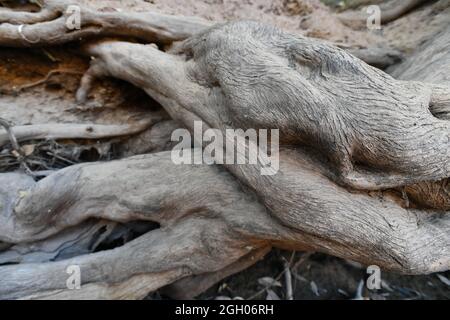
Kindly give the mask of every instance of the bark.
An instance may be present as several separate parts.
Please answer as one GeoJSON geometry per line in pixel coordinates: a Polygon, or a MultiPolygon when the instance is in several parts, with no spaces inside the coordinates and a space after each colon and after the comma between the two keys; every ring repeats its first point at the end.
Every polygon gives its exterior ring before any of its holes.
{"type": "MultiPolygon", "coordinates": [[[[438,34],[422,44],[414,54],[399,65],[392,67],[389,71],[395,78],[406,80],[416,80],[435,84],[444,88],[441,90],[445,92],[445,87],[450,86],[450,74],[448,68],[450,65],[450,27],[446,27],[438,34]]],[[[450,207],[450,185],[448,179],[444,179],[436,183],[426,182],[407,187],[408,194],[414,200],[427,206],[441,208],[448,211],[450,207]]],[[[441,98],[430,106],[430,112],[441,119],[450,120],[450,100],[442,94],[441,98]]],[[[438,88],[437,94],[440,95],[438,88]]]]}
{"type": "MultiPolygon", "coordinates": [[[[193,35],[209,28],[212,24],[208,21],[190,17],[172,16],[148,12],[99,12],[79,4],[82,18],[80,30],[70,30],[66,24],[67,18],[64,14],[69,5],[73,3],[78,5],[76,1],[65,1],[44,1],[44,8],[37,13],[26,13],[10,11],[6,9],[0,10],[0,23],[5,22],[0,25],[0,45],[16,47],[34,47],[58,45],[74,41],[80,41],[105,37],[118,37],[133,38],[141,41],[157,43],[164,46],[174,42],[184,40],[193,35]]],[[[375,44],[372,48],[349,47],[350,52],[372,65],[385,68],[401,59],[401,53],[384,45],[375,44]]]]}
{"type": "Polygon", "coordinates": [[[10,247],[5,251],[0,253],[0,264],[36,263],[52,261],[70,258],[70,257],[89,253],[96,248],[97,244],[99,243],[113,231],[117,224],[109,221],[87,221],[78,226],[67,229],[51,238],[36,242],[30,243],[17,244],[10,247]],[[105,232],[101,232],[104,228],[105,232]]]}
{"type": "Polygon", "coordinates": [[[418,6],[428,1],[429,0],[403,0],[401,1],[394,1],[394,5],[390,8],[386,10],[382,13],[381,20],[382,23],[384,24],[388,23],[397,19],[403,15],[410,12],[412,10],[418,6]]]}
{"type": "MultiPolygon", "coordinates": [[[[152,125],[151,119],[132,125],[117,125],[65,124],[56,124],[34,125],[13,127],[11,131],[18,142],[33,140],[68,139],[97,139],[135,134],[143,131],[152,125]]],[[[0,147],[11,141],[10,135],[6,132],[0,132],[0,147]]]]}
{"type": "MultiPolygon", "coordinates": [[[[21,263],[0,266],[0,298],[140,299],[150,291],[169,285],[165,290],[174,297],[193,297],[224,277],[250,265],[274,247],[293,250],[320,251],[364,264],[375,264],[387,270],[410,274],[424,274],[450,270],[450,195],[448,187],[450,148],[450,124],[448,120],[450,90],[446,72],[437,66],[448,61],[448,32],[444,32],[391,72],[396,78],[368,65],[349,53],[325,42],[295,35],[256,22],[232,22],[207,28],[186,19],[142,13],[105,13],[82,8],[86,23],[80,31],[66,32],[59,2],[48,1],[42,12],[24,15],[5,9],[0,14],[0,26],[0,45],[15,46],[52,45],[101,36],[130,36],[142,40],[167,44],[180,40],[164,52],[154,45],[114,40],[89,42],[83,49],[87,56],[92,57],[91,66],[84,76],[76,96],[80,102],[85,102],[96,79],[107,76],[127,81],[142,89],[160,104],[174,120],[146,130],[148,123],[138,130],[121,125],[122,134],[141,132],[123,153],[161,151],[169,146],[169,132],[180,124],[192,131],[195,120],[202,121],[205,129],[279,129],[281,149],[271,155],[280,158],[280,171],[272,176],[260,175],[266,163],[261,157],[256,165],[174,165],[169,151],[101,163],[80,164],[63,169],[37,182],[25,173],[0,173],[0,263],[21,263]],[[160,226],[141,230],[142,235],[114,249],[95,252],[99,243],[112,234],[123,233],[119,226],[134,223],[160,226]],[[67,266],[76,265],[81,267],[82,285],[80,290],[67,290],[67,266]],[[106,224],[111,228],[98,239],[98,233],[106,224]],[[39,41],[33,36],[42,31],[39,41]]],[[[13,127],[5,139],[84,138],[86,129],[63,131],[48,127],[13,127]]],[[[110,126],[93,130],[102,137],[112,135],[110,126]]]]}
{"type": "MultiPolygon", "coordinates": [[[[267,211],[250,192],[243,193],[237,181],[220,167],[206,166],[173,166],[170,152],[144,156],[101,164],[85,164],[65,169],[36,183],[26,176],[17,176],[12,179],[6,174],[2,174],[2,196],[9,193],[10,197],[2,200],[3,205],[1,233],[3,242],[24,243],[44,239],[90,218],[98,218],[119,222],[140,220],[157,222],[162,226],[117,249],[77,257],[63,261],[0,267],[0,296],[4,298],[32,297],[37,298],[140,298],[147,292],[135,287],[137,278],[151,290],[185,277],[216,272],[244,257],[251,251],[272,245],[284,248],[317,250],[327,252],[364,263],[376,263],[388,269],[409,273],[422,273],[442,271],[448,268],[450,223],[447,215],[425,211],[403,209],[390,199],[374,198],[364,194],[350,194],[318,172],[315,161],[296,151],[286,149],[281,166],[286,197],[292,204],[267,211]],[[82,290],[66,290],[66,268],[70,265],[81,265],[83,280],[82,290]]],[[[283,201],[272,198],[268,201],[283,201]]]]}
{"type": "Polygon", "coordinates": [[[171,16],[148,12],[98,12],[87,7],[81,6],[80,11],[83,18],[81,22],[81,29],[70,30],[66,24],[68,15],[66,11],[69,5],[78,3],[74,1],[68,1],[64,0],[54,1],[45,0],[44,10],[37,13],[28,13],[16,12],[5,9],[0,10],[0,45],[4,46],[25,47],[48,45],[55,45],[102,36],[116,36],[132,37],[142,40],[166,43],[185,39],[191,35],[209,26],[208,22],[193,18],[171,16]]]}
{"type": "Polygon", "coordinates": [[[284,34],[276,29],[255,23],[240,22],[219,26],[191,38],[169,53],[162,52],[152,46],[117,42],[107,42],[88,47],[88,53],[97,58],[88,72],[76,97],[83,103],[92,83],[93,76],[110,75],[130,82],[142,88],[163,106],[173,118],[193,129],[193,120],[203,120],[209,127],[224,129],[225,123],[238,128],[279,128],[282,143],[310,145],[318,145],[320,150],[333,164],[335,169],[328,175],[337,182],[356,189],[375,190],[399,187],[423,181],[438,180],[448,177],[450,169],[448,159],[450,155],[449,135],[450,123],[430,114],[430,105],[444,104],[450,96],[450,89],[432,84],[400,81],[368,66],[342,50],[308,39],[284,34]],[[238,40],[245,55],[238,54],[233,50],[238,40]],[[252,70],[252,65],[257,62],[259,70],[252,70]],[[248,74],[258,78],[249,82],[248,74]],[[275,83],[267,90],[267,83],[275,83]]]}
{"type": "Polygon", "coordinates": [[[430,106],[431,112],[440,118],[450,120],[450,101],[445,96],[445,86],[450,86],[450,75],[447,67],[450,63],[450,27],[446,27],[438,34],[424,42],[413,55],[400,64],[388,70],[395,78],[406,80],[413,80],[436,84],[444,87],[437,95],[442,97],[435,103],[430,106]]]}

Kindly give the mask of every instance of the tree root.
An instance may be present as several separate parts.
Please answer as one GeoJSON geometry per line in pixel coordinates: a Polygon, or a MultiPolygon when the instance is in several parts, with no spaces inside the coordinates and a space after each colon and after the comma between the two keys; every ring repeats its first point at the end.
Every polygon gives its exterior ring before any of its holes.
{"type": "Polygon", "coordinates": [[[67,4],[62,1],[46,0],[45,5],[39,12],[20,12],[11,10],[7,8],[0,8],[0,23],[7,23],[19,25],[24,24],[33,24],[47,21],[55,19],[59,16],[61,16],[67,5],[67,4]]]}
{"type": "Polygon", "coordinates": [[[212,245],[203,242],[205,238],[226,240],[225,244],[236,244],[240,241],[228,239],[231,235],[223,235],[224,226],[217,223],[211,224],[209,219],[189,219],[170,229],[153,231],[114,250],[96,253],[58,262],[53,262],[42,264],[24,264],[16,266],[7,266],[0,268],[0,281],[2,285],[0,291],[1,298],[50,299],[142,299],[151,291],[155,290],[180,278],[201,272],[213,272],[219,269],[229,261],[237,260],[239,256],[245,254],[246,249],[232,248],[210,251],[212,245]],[[84,280],[80,290],[68,290],[66,284],[68,276],[66,270],[71,265],[79,266],[84,280]]]}
{"type": "Polygon", "coordinates": [[[143,89],[163,106],[171,116],[189,128],[193,128],[193,120],[202,120],[211,127],[224,129],[224,122],[237,124],[242,128],[275,128],[280,129],[282,143],[315,145],[320,136],[319,150],[336,166],[334,177],[337,182],[355,189],[374,190],[394,188],[426,181],[440,180],[450,176],[450,146],[449,142],[450,123],[436,118],[428,110],[438,96],[441,103],[450,99],[450,90],[443,90],[436,86],[396,80],[387,75],[369,67],[345,52],[309,39],[304,39],[282,34],[277,30],[254,23],[239,22],[217,27],[186,40],[170,53],[165,53],[150,46],[120,42],[107,42],[89,47],[88,54],[96,58],[76,94],[82,103],[89,91],[93,77],[107,74],[130,82],[143,89]],[[276,79],[259,77],[259,81],[247,85],[245,79],[228,67],[231,63],[238,64],[245,74],[251,73],[248,61],[232,55],[234,32],[239,34],[242,50],[246,50],[245,32],[252,33],[252,47],[259,37],[263,46],[258,50],[248,47],[249,55],[269,72],[278,70],[280,75],[276,79]],[[260,53],[275,54],[269,50],[266,35],[272,35],[271,40],[280,38],[286,46],[285,50],[293,55],[292,63],[311,76],[305,80],[305,75],[273,60],[269,61],[260,53]],[[283,99],[283,109],[273,110],[274,99],[262,99],[268,81],[284,84],[279,88],[275,88],[271,95],[283,99]],[[219,42],[223,53],[217,56],[202,54],[212,51],[219,42]],[[289,114],[287,123],[272,115],[277,114],[289,114]],[[225,79],[232,79],[241,86],[235,87],[225,79]],[[248,94],[242,98],[238,95],[244,88],[248,94]],[[216,101],[228,101],[218,106],[216,101]],[[355,95],[356,83],[359,91],[355,95]],[[289,88],[289,92],[283,92],[284,88],[289,88]],[[320,72],[322,77],[313,76],[320,72]],[[219,86],[224,91],[216,91],[219,86]],[[188,58],[194,55],[196,60],[188,58]]]}
{"type": "MultiPolygon", "coordinates": [[[[450,39],[448,35],[450,32],[450,27],[447,27],[434,37],[423,43],[412,56],[406,59],[400,64],[387,70],[396,78],[406,80],[415,80],[435,84],[434,94],[431,98],[430,111],[435,117],[445,120],[450,120],[450,75],[444,66],[450,66],[450,39]]],[[[445,179],[435,182],[423,182],[419,184],[408,186],[407,190],[409,197],[415,201],[427,207],[445,210],[450,210],[450,186],[449,179],[445,179]]]]}
{"type": "MultiPolygon", "coordinates": [[[[143,131],[155,123],[155,119],[149,119],[136,124],[128,125],[109,125],[87,124],[50,124],[38,125],[16,126],[11,128],[11,132],[15,138],[13,140],[20,142],[30,140],[48,140],[52,139],[56,140],[61,139],[98,139],[122,136],[135,134],[143,131]]],[[[11,142],[11,136],[6,132],[0,132],[0,147],[10,142],[11,142]]]]}
{"type": "MultiPolygon", "coordinates": [[[[264,194],[266,206],[270,208],[269,214],[250,193],[242,193],[237,181],[219,167],[205,166],[173,166],[170,153],[163,153],[98,164],[83,164],[64,169],[36,183],[25,176],[10,174],[0,174],[2,202],[0,233],[2,242],[25,243],[47,238],[92,217],[119,222],[142,220],[159,222],[161,228],[150,232],[117,249],[80,256],[65,261],[0,267],[0,298],[140,298],[148,292],[183,278],[216,272],[246,256],[249,252],[272,245],[280,248],[318,250],[368,264],[377,264],[385,269],[408,273],[426,273],[446,270],[450,265],[449,239],[450,223],[449,216],[425,211],[403,209],[389,199],[380,200],[361,194],[350,194],[344,189],[336,186],[314,167],[318,163],[306,155],[286,150],[282,152],[280,177],[285,195],[281,197],[264,185],[259,194],[264,194]],[[80,265],[82,277],[82,290],[68,290],[66,268],[70,265],[80,265]]],[[[270,181],[280,188],[280,181],[270,181]]]]}
{"type": "MultiPolygon", "coordinates": [[[[386,24],[396,20],[403,16],[429,0],[394,0],[387,4],[380,6],[381,12],[381,24],[386,24]]],[[[355,28],[359,28],[366,27],[367,21],[369,14],[357,11],[359,12],[345,12],[338,15],[341,21],[345,24],[351,27],[355,28]]]]}

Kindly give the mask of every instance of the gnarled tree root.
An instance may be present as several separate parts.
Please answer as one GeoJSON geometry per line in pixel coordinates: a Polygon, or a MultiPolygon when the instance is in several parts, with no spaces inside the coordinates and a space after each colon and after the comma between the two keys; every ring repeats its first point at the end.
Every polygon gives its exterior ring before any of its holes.
{"type": "MultiPolygon", "coordinates": [[[[143,131],[156,122],[156,119],[147,119],[131,125],[110,125],[88,124],[47,124],[37,125],[15,126],[11,128],[11,132],[15,137],[18,142],[33,140],[48,140],[52,139],[56,140],[61,139],[98,139],[115,137],[135,134],[143,131]]],[[[10,142],[10,134],[0,131],[0,147],[10,142]]]]}
{"type": "Polygon", "coordinates": [[[7,9],[0,10],[0,46],[25,47],[57,45],[73,41],[84,40],[101,36],[109,36],[116,37],[121,36],[129,38],[133,37],[139,40],[157,42],[165,44],[184,39],[208,27],[208,22],[195,18],[179,17],[148,12],[101,12],[79,5],[81,20],[80,29],[71,29],[67,27],[67,19],[70,14],[66,12],[70,5],[77,5],[76,1],[61,0],[57,1],[51,1],[45,0],[42,11],[35,13],[11,11],[7,9]]]}
{"type": "MultiPolygon", "coordinates": [[[[50,46],[76,41],[112,37],[132,38],[146,42],[153,42],[165,45],[186,39],[209,28],[212,23],[197,18],[165,15],[151,12],[101,12],[79,5],[81,18],[80,29],[71,30],[66,24],[68,17],[65,13],[70,4],[78,4],[75,0],[69,1],[65,0],[59,1],[46,0],[41,11],[35,13],[11,11],[7,9],[0,10],[0,46],[23,47],[50,46]]],[[[354,48],[344,46],[354,55],[372,65],[383,68],[388,67],[402,58],[402,54],[395,50],[384,46],[376,45],[370,48],[354,48]]]]}
{"type": "Polygon", "coordinates": [[[426,273],[447,270],[450,264],[449,216],[442,213],[402,209],[393,200],[373,198],[363,194],[351,194],[324,177],[321,168],[314,168],[316,161],[297,151],[285,150],[281,156],[281,170],[278,181],[271,181],[278,187],[283,186],[283,196],[276,195],[264,185],[260,193],[266,196],[265,205],[270,208],[270,213],[249,193],[242,193],[238,183],[231,175],[215,166],[173,166],[170,152],[99,164],[83,164],[64,169],[36,183],[27,177],[10,174],[0,174],[2,201],[0,240],[11,243],[24,243],[49,237],[93,217],[114,221],[124,222],[137,220],[158,222],[161,227],[117,249],[76,257],[68,260],[38,264],[24,264],[0,267],[0,297],[7,298],[41,297],[100,298],[138,298],[150,291],[185,277],[212,273],[234,263],[253,250],[273,245],[281,248],[318,250],[368,264],[377,264],[386,269],[409,273],[426,273]],[[83,290],[69,290],[66,287],[68,265],[77,265],[81,267],[83,290]]]}
{"type": "MultiPolygon", "coordinates": [[[[387,70],[396,78],[406,80],[412,80],[435,84],[436,88],[432,103],[430,106],[430,112],[441,119],[450,120],[450,96],[449,92],[450,82],[450,74],[447,67],[450,66],[450,27],[447,27],[434,37],[425,42],[413,55],[400,64],[387,70]]],[[[424,182],[406,187],[408,194],[411,199],[428,207],[433,207],[445,210],[450,210],[450,184],[448,178],[438,182],[424,182]]]]}
{"type": "MultiPolygon", "coordinates": [[[[170,153],[166,152],[104,163],[82,164],[63,169],[38,182],[25,175],[16,173],[0,174],[0,238],[4,262],[35,262],[0,267],[0,298],[112,298],[133,299],[142,298],[150,291],[172,284],[167,290],[183,286],[188,292],[178,291],[179,297],[193,296],[223,277],[251,264],[253,257],[263,256],[272,246],[294,250],[316,250],[366,264],[375,264],[385,269],[413,275],[450,270],[450,223],[448,193],[442,188],[450,174],[450,124],[440,113],[433,115],[429,110],[446,110],[450,91],[443,85],[396,80],[343,51],[319,41],[282,33],[276,29],[255,23],[241,22],[216,26],[210,29],[183,30],[185,19],[173,30],[175,18],[156,20],[144,25],[142,14],[122,15],[136,30],[126,33],[142,40],[166,43],[189,38],[165,53],[154,46],[112,41],[88,45],[85,53],[95,58],[77,94],[78,100],[85,100],[95,77],[111,76],[128,81],[143,89],[163,106],[172,118],[192,130],[194,120],[202,120],[206,128],[280,129],[281,147],[279,154],[280,168],[275,176],[261,176],[261,164],[237,166],[174,165],[170,153]],[[92,218],[113,224],[135,221],[155,222],[160,226],[117,248],[49,262],[48,257],[30,258],[33,251],[72,238],[70,231],[88,225],[92,218]],[[434,188],[423,188],[415,198],[418,208],[403,208],[390,197],[369,195],[366,191],[400,187],[413,197],[423,183],[434,188]],[[76,265],[81,269],[81,290],[69,290],[67,267],[76,265]],[[20,251],[24,254],[14,257],[9,254],[20,251]],[[42,245],[30,250],[32,242],[42,245]]],[[[65,29],[62,15],[48,23],[39,23],[53,16],[44,11],[38,16],[3,11],[3,21],[14,18],[15,23],[36,23],[25,27],[4,23],[0,25],[0,45],[24,46],[56,44],[97,35],[125,35],[117,27],[125,25],[115,13],[98,13],[82,8],[88,22],[81,31],[54,33],[65,29]],[[41,27],[47,27],[40,40],[29,37],[41,27]]],[[[75,251],[85,248],[84,241],[74,242],[75,251]]]]}
{"type": "Polygon", "coordinates": [[[162,105],[173,118],[193,129],[193,120],[203,120],[208,127],[224,129],[224,122],[237,124],[241,128],[275,128],[280,130],[281,143],[312,145],[320,138],[319,149],[336,167],[331,175],[337,182],[355,189],[376,190],[400,187],[426,181],[442,180],[450,176],[450,123],[431,114],[430,107],[438,99],[440,104],[450,98],[450,89],[431,84],[400,81],[372,68],[341,50],[309,39],[283,34],[278,30],[255,23],[239,22],[213,28],[187,40],[167,54],[151,46],[118,42],[107,42],[90,46],[86,52],[96,57],[76,96],[83,102],[95,77],[107,74],[130,82],[142,88],[162,105]],[[236,40],[235,34],[239,34],[241,50],[247,50],[253,61],[247,61],[247,55],[235,56],[233,47],[236,40]],[[248,83],[246,77],[255,61],[260,65],[257,80],[248,83]],[[280,46],[284,46],[284,55],[290,55],[289,59],[277,61],[280,46]],[[217,55],[209,54],[218,44],[221,50],[217,55]],[[289,114],[286,122],[273,114],[289,114]],[[281,84],[276,87],[267,90],[268,82],[281,84]],[[233,64],[240,68],[228,68],[233,64]],[[273,52],[268,41],[272,41],[273,52]],[[246,47],[246,34],[249,41],[246,47]],[[254,48],[259,42],[261,47],[254,48]]]}
{"type": "MultiPolygon", "coordinates": [[[[429,0],[395,0],[388,3],[380,6],[380,14],[381,12],[380,20],[381,24],[386,24],[395,20],[410,12],[417,7],[428,1],[429,0]]],[[[358,12],[346,12],[339,15],[340,19],[343,23],[353,27],[365,27],[369,16],[369,14],[358,12]]]]}

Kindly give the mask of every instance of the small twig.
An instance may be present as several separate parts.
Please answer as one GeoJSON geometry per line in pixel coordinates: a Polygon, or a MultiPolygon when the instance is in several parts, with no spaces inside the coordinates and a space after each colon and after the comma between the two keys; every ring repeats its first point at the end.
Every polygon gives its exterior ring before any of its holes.
{"type": "Polygon", "coordinates": [[[293,300],[293,294],[292,281],[292,277],[290,269],[291,266],[289,262],[283,257],[282,257],[285,267],[285,274],[284,272],[286,287],[286,300],[293,300]]]}
{"type": "Polygon", "coordinates": [[[21,155],[23,155],[23,153],[17,140],[12,130],[12,124],[8,121],[2,118],[0,118],[0,125],[4,127],[8,135],[8,137],[13,148],[13,149],[21,155]]]}

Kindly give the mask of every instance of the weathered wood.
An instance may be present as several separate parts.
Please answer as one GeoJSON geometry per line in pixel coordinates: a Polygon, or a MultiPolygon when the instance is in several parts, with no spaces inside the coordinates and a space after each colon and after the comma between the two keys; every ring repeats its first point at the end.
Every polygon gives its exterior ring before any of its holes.
{"type": "Polygon", "coordinates": [[[77,95],[84,102],[93,76],[107,73],[141,87],[156,100],[162,104],[173,118],[193,129],[193,120],[201,120],[209,127],[224,129],[225,122],[236,128],[275,128],[280,130],[282,143],[310,145],[315,146],[334,163],[335,168],[330,176],[340,183],[357,189],[376,190],[408,185],[423,181],[444,179],[450,175],[450,145],[448,141],[450,124],[433,116],[428,109],[438,100],[443,102],[450,97],[450,92],[432,84],[397,80],[378,70],[374,69],[342,50],[313,40],[283,33],[276,29],[256,23],[240,22],[215,27],[184,42],[168,54],[153,47],[122,42],[107,42],[90,47],[89,54],[97,57],[77,95]],[[240,52],[233,50],[239,41],[240,52]],[[257,71],[251,66],[258,64],[257,71]]]}
{"type": "Polygon", "coordinates": [[[75,1],[61,0],[57,1],[46,1],[43,11],[33,13],[12,11],[4,8],[0,11],[0,46],[27,47],[57,45],[73,41],[85,40],[95,38],[99,36],[123,36],[128,38],[133,37],[141,40],[165,43],[182,40],[206,28],[210,25],[207,21],[195,18],[173,16],[149,12],[100,12],[80,5],[81,21],[81,29],[70,30],[66,25],[67,19],[66,11],[69,5],[78,3],[75,1]]]}
{"type": "Polygon", "coordinates": [[[406,80],[412,80],[436,84],[439,89],[437,90],[435,100],[430,106],[430,111],[436,116],[442,119],[450,120],[450,101],[449,97],[450,75],[450,27],[447,27],[438,34],[421,45],[413,55],[400,64],[387,70],[396,78],[406,80]]]}
{"type": "MultiPolygon", "coordinates": [[[[148,119],[136,124],[128,125],[104,125],[82,124],[49,124],[39,125],[17,126],[12,128],[11,130],[18,142],[30,140],[69,139],[97,139],[131,135],[141,132],[148,128],[158,120],[156,119],[148,119]]],[[[9,134],[0,129],[0,147],[10,142],[9,134]]]]}
{"type": "MultiPolygon", "coordinates": [[[[251,256],[264,254],[271,246],[294,250],[316,250],[366,264],[375,264],[385,269],[413,275],[450,270],[450,228],[448,180],[450,173],[450,125],[446,118],[450,97],[448,83],[439,82],[449,74],[434,66],[448,63],[446,54],[437,55],[437,60],[427,61],[429,69],[415,72],[413,67],[430,53],[417,53],[396,71],[392,71],[400,80],[369,66],[349,53],[321,41],[285,33],[275,28],[252,22],[236,22],[193,30],[186,27],[187,20],[140,14],[99,13],[82,8],[92,24],[73,34],[62,33],[62,17],[47,23],[47,13],[21,15],[7,11],[0,12],[0,20],[35,24],[22,28],[6,23],[0,24],[0,45],[32,46],[34,32],[43,31],[40,45],[57,44],[98,35],[128,35],[149,41],[165,43],[186,39],[165,52],[154,46],[120,41],[93,42],[85,47],[85,53],[94,58],[76,96],[81,101],[88,99],[88,93],[96,77],[110,76],[127,81],[143,89],[163,106],[173,119],[192,131],[194,120],[202,121],[205,128],[281,129],[280,170],[275,176],[261,176],[261,164],[216,166],[174,165],[169,151],[103,163],[80,164],[59,171],[38,182],[23,174],[14,173],[0,174],[0,237],[3,262],[19,261],[24,263],[0,267],[0,298],[137,299],[156,289],[170,285],[174,296],[192,297],[224,277],[252,263],[251,256]],[[48,262],[48,257],[32,255],[41,249],[63,242],[92,218],[114,224],[135,221],[156,222],[161,226],[115,249],[75,256],[61,261],[48,262]],[[82,290],[67,290],[68,265],[81,266],[82,290]],[[394,187],[404,191],[412,201],[411,207],[401,205],[403,200],[386,189],[394,187]],[[135,30],[125,29],[125,20],[130,26],[135,30]]],[[[160,127],[156,150],[164,150],[168,130],[177,125],[175,121],[160,127]]],[[[446,48],[448,37],[442,36],[432,48],[446,48]]],[[[83,249],[83,240],[73,248],[83,249]]],[[[59,252],[51,249],[50,256],[59,252]]]]}
{"type": "MultiPolygon", "coordinates": [[[[447,94],[450,86],[450,26],[443,29],[440,33],[422,44],[410,57],[400,64],[387,70],[396,78],[406,80],[413,80],[436,84],[437,86],[435,101],[430,106],[430,110],[436,117],[446,120],[450,120],[450,100],[447,94]]],[[[425,182],[415,185],[407,186],[406,189],[411,199],[430,207],[440,208],[444,210],[450,210],[450,187],[449,178],[434,182],[425,182]]]]}
{"type": "Polygon", "coordinates": [[[450,248],[448,234],[450,230],[449,216],[436,212],[403,209],[390,199],[376,198],[363,194],[350,194],[324,176],[325,167],[317,167],[317,160],[298,150],[285,150],[282,155],[281,171],[277,179],[269,181],[275,186],[283,189],[283,195],[273,193],[267,197],[267,192],[274,192],[265,183],[258,192],[267,198],[263,200],[270,212],[266,210],[251,193],[243,193],[237,181],[222,168],[211,166],[173,166],[169,152],[100,164],[85,164],[65,169],[35,184],[26,177],[1,175],[1,195],[8,194],[12,197],[4,200],[0,233],[4,242],[28,242],[49,237],[64,229],[93,217],[122,222],[134,220],[153,221],[160,223],[161,227],[117,249],[50,263],[0,267],[0,296],[4,298],[33,297],[112,298],[139,298],[144,292],[133,287],[137,276],[151,290],[185,277],[214,272],[232,264],[252,250],[271,245],[283,248],[318,250],[368,264],[377,264],[386,269],[409,273],[426,273],[446,270],[449,266],[450,248]],[[81,265],[84,290],[67,291],[65,268],[69,265],[81,265]]]}
{"type": "Polygon", "coordinates": [[[36,242],[13,245],[9,248],[0,253],[0,265],[18,263],[33,263],[46,262],[64,259],[71,257],[89,253],[95,249],[96,243],[100,242],[103,238],[108,236],[114,229],[117,224],[109,221],[87,221],[77,226],[67,229],[51,238],[36,242]],[[99,235],[99,230],[105,231],[99,235]]]}
{"type": "MultiPolygon", "coordinates": [[[[34,47],[58,45],[70,42],[109,37],[116,37],[133,38],[148,42],[155,42],[161,44],[170,44],[174,42],[184,40],[193,35],[209,28],[214,23],[193,17],[173,16],[150,12],[98,12],[75,1],[59,0],[61,1],[45,1],[43,10],[35,13],[13,11],[6,9],[0,10],[0,45],[15,47],[34,47]],[[81,29],[69,30],[66,25],[67,17],[64,13],[70,4],[76,4],[80,7],[81,21],[81,29]]],[[[348,47],[344,45],[350,52],[372,65],[384,68],[398,61],[402,57],[399,52],[383,45],[374,44],[371,48],[348,47]]]]}

